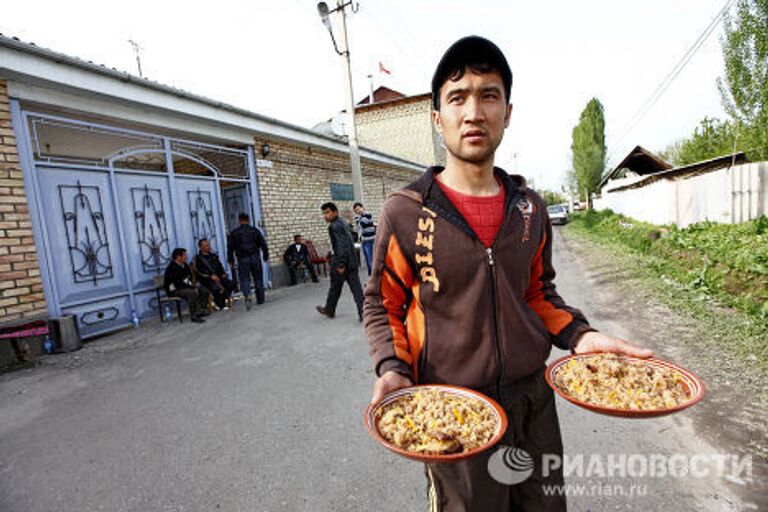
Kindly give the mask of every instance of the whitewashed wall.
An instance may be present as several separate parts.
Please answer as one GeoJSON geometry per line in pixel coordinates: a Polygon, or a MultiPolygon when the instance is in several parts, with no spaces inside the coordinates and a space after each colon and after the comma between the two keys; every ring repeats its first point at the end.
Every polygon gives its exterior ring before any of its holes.
{"type": "Polygon", "coordinates": [[[644,187],[614,192],[604,192],[601,198],[594,200],[595,209],[610,209],[618,213],[647,222],[655,224],[675,224],[681,227],[706,220],[725,223],[735,223],[747,221],[768,213],[768,162],[760,162],[740,165],[688,178],[662,179],[644,187]]]}
{"type": "Polygon", "coordinates": [[[615,192],[603,193],[602,197],[593,201],[594,208],[598,210],[608,209],[635,219],[655,224],[669,224],[672,216],[671,210],[674,205],[674,188],[670,180],[660,180],[641,188],[631,189],[615,192]]]}

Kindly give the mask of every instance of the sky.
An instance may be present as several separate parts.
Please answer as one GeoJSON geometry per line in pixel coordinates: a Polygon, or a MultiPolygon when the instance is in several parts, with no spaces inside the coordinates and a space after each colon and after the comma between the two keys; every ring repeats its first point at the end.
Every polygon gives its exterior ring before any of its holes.
{"type": "MultiPolygon", "coordinates": [[[[502,0],[360,0],[347,18],[356,102],[368,95],[370,73],[377,88],[381,84],[411,96],[428,92],[432,73],[444,50],[459,38],[473,33],[493,40],[505,52],[513,72],[513,117],[497,154],[496,165],[525,176],[544,188],[558,191],[571,164],[571,133],[589,99],[597,97],[605,107],[609,167],[619,162],[636,144],[655,152],[690,134],[703,117],[725,117],[715,81],[724,74],[720,44],[722,22],[650,111],[621,139],[629,121],[722,8],[726,0],[552,0],[545,2],[502,0]],[[388,75],[377,72],[379,61],[392,72],[388,75]]],[[[330,118],[346,106],[343,67],[313,0],[134,1],[130,2],[29,0],[6,3],[0,22],[0,33],[134,74],[138,71],[130,39],[140,43],[143,74],[147,78],[307,128],[330,118]]]]}

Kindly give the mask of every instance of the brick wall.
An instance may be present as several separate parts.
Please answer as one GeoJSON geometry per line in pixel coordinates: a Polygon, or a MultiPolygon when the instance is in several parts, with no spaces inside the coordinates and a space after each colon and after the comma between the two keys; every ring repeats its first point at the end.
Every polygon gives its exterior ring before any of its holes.
{"type": "Polygon", "coordinates": [[[377,150],[425,165],[443,164],[445,160],[445,150],[440,147],[431,119],[431,100],[429,94],[400,100],[356,108],[356,120],[358,140],[361,146],[377,150]]]}
{"type": "Polygon", "coordinates": [[[16,141],[12,127],[8,95],[6,82],[0,79],[0,324],[43,315],[47,312],[42,286],[25,191],[23,176],[19,163],[16,141]]]}
{"type": "MultiPolygon", "coordinates": [[[[325,254],[329,249],[327,226],[321,214],[320,207],[324,202],[331,201],[330,182],[352,184],[348,155],[279,141],[260,138],[255,140],[255,147],[260,148],[265,141],[270,145],[269,160],[273,163],[271,168],[261,167],[257,169],[263,216],[263,227],[267,235],[270,251],[270,259],[273,265],[281,265],[283,251],[293,240],[293,235],[299,233],[314,242],[319,254],[325,254]]],[[[382,164],[362,159],[365,206],[377,219],[384,201],[389,194],[417,178],[420,172],[382,164]]],[[[353,201],[334,201],[339,208],[340,215],[351,220],[353,201]]]]}

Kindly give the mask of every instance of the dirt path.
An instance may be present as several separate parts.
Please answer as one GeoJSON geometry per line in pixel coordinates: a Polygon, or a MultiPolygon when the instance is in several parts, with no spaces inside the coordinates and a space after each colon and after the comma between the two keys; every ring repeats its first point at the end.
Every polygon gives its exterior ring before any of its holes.
{"type": "MultiPolygon", "coordinates": [[[[712,478],[691,482],[691,494],[706,493],[692,510],[768,510],[768,465],[765,460],[768,443],[768,409],[760,398],[768,388],[767,380],[712,343],[705,343],[707,333],[693,321],[658,303],[648,286],[600,248],[575,236],[566,229],[556,230],[554,262],[560,273],[556,281],[558,289],[567,301],[583,309],[593,325],[600,329],[650,347],[661,357],[681,363],[699,375],[707,384],[707,396],[703,402],[685,412],[658,420],[643,420],[645,428],[641,439],[633,439],[630,444],[639,450],[662,447],[691,455],[715,452],[744,460],[748,456],[752,457],[752,480],[712,478]]],[[[674,506],[687,510],[692,503],[684,499],[674,506]]],[[[626,421],[618,423],[614,420],[611,429],[620,432],[626,421]]],[[[562,405],[563,416],[572,412],[568,405],[562,405]]],[[[654,481],[654,487],[664,488],[654,481]]],[[[566,445],[570,439],[566,432],[566,445]]],[[[590,510],[603,510],[599,507],[590,510]]]]}

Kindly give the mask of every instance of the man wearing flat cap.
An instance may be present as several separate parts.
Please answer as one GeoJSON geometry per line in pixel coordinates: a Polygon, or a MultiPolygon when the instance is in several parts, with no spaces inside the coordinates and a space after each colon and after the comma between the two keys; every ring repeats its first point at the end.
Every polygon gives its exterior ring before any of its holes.
{"type": "Polygon", "coordinates": [[[552,345],[577,353],[600,351],[648,357],[652,352],[593,329],[579,310],[567,305],[555,290],[552,262],[552,231],[544,201],[520,178],[494,166],[494,157],[510,119],[512,74],[502,50],[486,39],[472,35],[455,42],[440,60],[432,80],[433,122],[447,149],[446,167],[429,167],[421,178],[389,197],[384,206],[375,241],[373,271],[365,291],[364,322],[377,377],[372,403],[391,391],[414,384],[449,384],[467,387],[493,397],[506,411],[510,424],[500,444],[527,452],[534,463],[533,473],[526,481],[510,486],[495,479],[488,470],[492,449],[463,462],[426,465],[430,511],[561,511],[567,509],[564,495],[546,495],[542,486],[563,484],[562,471],[550,471],[546,479],[540,467],[543,455],[562,455],[562,442],[553,393],[542,376],[552,345]]]}

